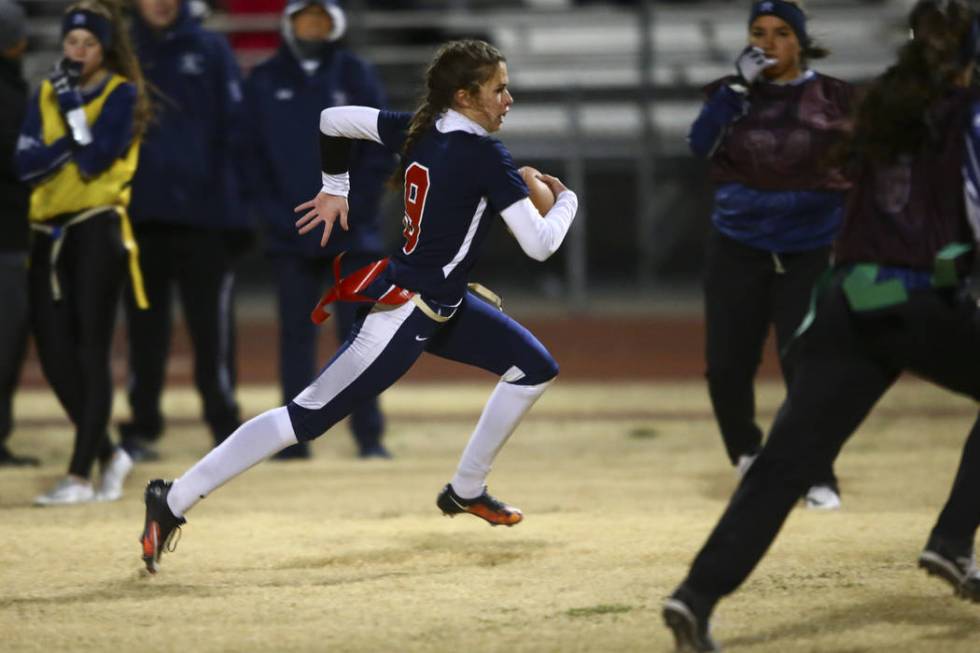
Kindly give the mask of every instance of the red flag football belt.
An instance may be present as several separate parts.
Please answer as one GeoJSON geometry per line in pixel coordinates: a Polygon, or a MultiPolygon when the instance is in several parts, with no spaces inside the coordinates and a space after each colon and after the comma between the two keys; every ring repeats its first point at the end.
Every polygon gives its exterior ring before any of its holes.
{"type": "Polygon", "coordinates": [[[353,272],[345,277],[340,277],[341,261],[344,254],[342,253],[333,260],[333,272],[335,283],[324,295],[311,314],[311,320],[316,324],[320,324],[328,319],[331,314],[324,308],[329,304],[338,301],[377,303],[392,306],[400,306],[411,299],[416,293],[394,285],[378,299],[359,294],[366,288],[385,270],[389,263],[389,258],[377,260],[353,272]]]}

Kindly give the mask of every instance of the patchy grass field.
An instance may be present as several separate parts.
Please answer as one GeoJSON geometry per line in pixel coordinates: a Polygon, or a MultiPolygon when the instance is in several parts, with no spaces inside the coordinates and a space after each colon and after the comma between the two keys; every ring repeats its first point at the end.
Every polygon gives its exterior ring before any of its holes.
{"type": "MultiPolygon", "coordinates": [[[[137,538],[142,525],[141,489],[147,478],[176,476],[206,451],[207,434],[196,421],[198,402],[187,390],[167,395],[171,428],[161,446],[164,462],[137,467],[123,502],[66,508],[33,509],[29,503],[62,473],[68,455],[70,431],[48,393],[22,393],[16,406],[20,425],[11,447],[44,457],[41,470],[0,470],[0,651],[669,651],[673,645],[659,618],[660,601],[681,578],[735,486],[701,384],[559,384],[548,392],[505,449],[491,478],[491,491],[524,509],[527,519],[514,529],[491,528],[475,518],[446,519],[434,508],[435,495],[449,478],[491,385],[401,385],[384,396],[393,461],[359,461],[344,427],[318,441],[313,462],[265,463],[221,489],[191,512],[176,553],[165,555],[160,573],[151,579],[142,573],[137,538]]],[[[976,406],[918,382],[903,382],[892,392],[845,450],[838,467],[844,490],[844,510],[829,515],[796,510],[772,551],[741,591],[720,605],[713,628],[728,651],[963,651],[980,651],[980,607],[955,600],[946,586],[916,570],[915,560],[946,494],[976,406]]],[[[275,404],[272,388],[249,388],[241,396],[250,415],[275,404]]],[[[760,395],[760,411],[768,420],[780,398],[778,386],[768,385],[760,395]]]]}

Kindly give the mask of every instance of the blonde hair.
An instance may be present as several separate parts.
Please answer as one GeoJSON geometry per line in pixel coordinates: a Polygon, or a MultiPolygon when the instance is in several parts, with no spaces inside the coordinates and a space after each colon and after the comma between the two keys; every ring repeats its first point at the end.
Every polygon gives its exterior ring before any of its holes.
{"type": "Polygon", "coordinates": [[[108,48],[104,48],[104,67],[124,77],[136,87],[137,95],[133,126],[134,139],[141,137],[146,130],[152,118],[152,109],[145,79],[131,43],[128,30],[123,15],[121,0],[81,0],[72,4],[65,10],[66,14],[76,10],[84,10],[93,12],[109,20],[111,27],[111,42],[108,48]]]}

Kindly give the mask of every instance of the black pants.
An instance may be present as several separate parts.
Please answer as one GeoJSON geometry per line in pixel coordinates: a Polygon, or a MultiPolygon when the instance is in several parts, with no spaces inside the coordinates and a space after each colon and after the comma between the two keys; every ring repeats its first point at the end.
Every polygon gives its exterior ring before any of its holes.
{"type": "MultiPolygon", "coordinates": [[[[284,405],[288,403],[317,377],[317,345],[318,327],[310,320],[310,313],[332,279],[331,260],[286,256],[273,256],[272,262],[276,270],[280,326],[280,377],[284,405]]],[[[373,397],[353,410],[350,423],[353,436],[361,452],[367,452],[379,445],[384,425],[377,397],[373,397]]],[[[366,305],[346,302],[330,304],[331,322],[340,343],[345,340],[353,327],[358,310],[366,305]]],[[[380,257],[348,255],[344,256],[345,268],[355,269],[380,257]]]]}
{"type": "MultiPolygon", "coordinates": [[[[767,551],[801,492],[835,459],[842,446],[904,369],[952,390],[980,401],[980,320],[974,301],[930,290],[917,292],[903,305],[873,313],[853,313],[838,286],[833,286],[821,300],[814,325],[790,349],[795,371],[785,403],[781,407],[766,445],[733,496],[729,506],[694,562],[685,585],[706,597],[717,598],[736,590],[767,551]]],[[[972,541],[980,520],[980,421],[969,434],[951,494],[935,525],[934,532],[955,541],[972,541]]]]}
{"type": "Polygon", "coordinates": [[[0,295],[3,299],[4,309],[4,316],[0,323],[0,455],[5,448],[12,429],[12,407],[13,397],[20,374],[26,350],[28,331],[28,274],[26,253],[2,253],[0,257],[0,295]]]}
{"type": "Polygon", "coordinates": [[[164,422],[160,406],[171,339],[173,286],[178,290],[194,353],[194,381],[203,403],[204,418],[210,429],[215,442],[220,442],[236,429],[240,422],[239,408],[235,399],[236,376],[233,307],[233,291],[234,279],[229,256],[220,232],[170,224],[144,223],[135,227],[146,291],[150,306],[149,310],[139,310],[130,296],[126,303],[129,346],[129,380],[128,397],[132,413],[132,431],[152,440],[162,433],[164,422]]]}
{"type": "MultiPolygon", "coordinates": [[[[754,379],[762,358],[763,349],[771,324],[775,329],[777,347],[781,352],[790,340],[807,312],[814,283],[829,264],[829,248],[777,255],[744,245],[713,230],[708,242],[705,284],[706,342],[707,378],[710,398],[728,456],[734,465],[742,455],[757,453],[762,443],[762,432],[755,420],[754,379]]],[[[793,374],[792,366],[780,356],[781,371],[788,384],[793,374]]],[[[818,481],[834,483],[833,467],[829,467],[818,481]]]]}
{"type": "Polygon", "coordinates": [[[57,267],[62,299],[55,301],[51,280],[50,254],[53,241],[49,236],[35,234],[29,276],[31,324],[42,368],[48,381],[76,428],[74,448],[68,472],[87,479],[95,459],[106,460],[112,455],[112,445],[107,432],[110,415],[113,389],[110,366],[110,353],[116,314],[126,272],[126,252],[122,242],[118,215],[111,210],[66,229],[57,267]]]}

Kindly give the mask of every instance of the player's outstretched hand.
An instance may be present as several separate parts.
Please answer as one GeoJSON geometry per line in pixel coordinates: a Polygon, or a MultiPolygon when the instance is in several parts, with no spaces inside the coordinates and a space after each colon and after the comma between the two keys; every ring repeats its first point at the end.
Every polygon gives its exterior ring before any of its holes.
{"type": "Polygon", "coordinates": [[[295,224],[300,235],[306,234],[317,227],[321,223],[325,226],[321,240],[321,246],[326,246],[335,223],[339,219],[341,228],[346,231],[349,229],[348,222],[348,203],[345,197],[319,192],[314,198],[295,207],[294,213],[306,212],[295,224]]]}
{"type": "Polygon", "coordinates": [[[553,176],[542,173],[539,173],[536,177],[549,187],[556,199],[560,193],[569,189],[560,180],[553,176]]]}

